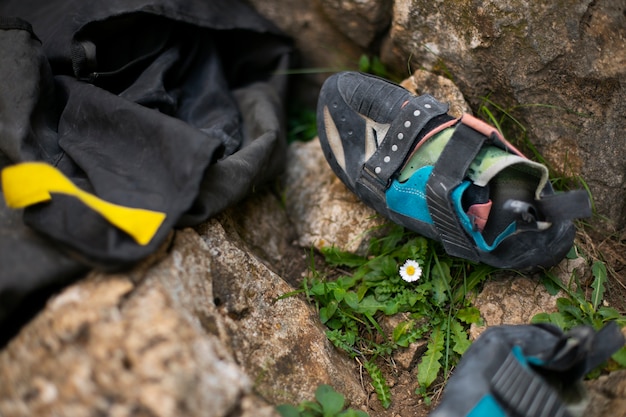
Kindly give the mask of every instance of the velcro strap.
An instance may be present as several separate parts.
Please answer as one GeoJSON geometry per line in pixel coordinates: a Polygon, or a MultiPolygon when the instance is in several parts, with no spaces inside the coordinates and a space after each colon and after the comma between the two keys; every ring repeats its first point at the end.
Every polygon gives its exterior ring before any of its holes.
{"type": "Polygon", "coordinates": [[[596,332],[591,326],[577,326],[561,337],[560,342],[555,345],[554,350],[542,359],[541,367],[567,376],[563,378],[577,379],[582,378],[588,373],[606,361],[625,344],[625,339],[618,324],[613,321],[606,324],[603,328],[596,332]]]}
{"type": "Polygon", "coordinates": [[[473,242],[465,232],[451,200],[450,195],[455,188],[462,182],[470,165],[485,142],[489,138],[465,124],[462,118],[449,141],[444,148],[434,167],[426,186],[426,193],[429,210],[433,222],[439,233],[443,246],[448,254],[477,262],[479,258],[473,242]]]}
{"type": "Polygon", "coordinates": [[[548,222],[562,220],[568,220],[580,218],[587,218],[592,215],[592,211],[590,199],[586,190],[575,190],[543,196],[540,200],[536,202],[539,210],[548,222]]]}
{"type": "Polygon", "coordinates": [[[597,332],[592,344],[590,352],[586,362],[585,374],[599,366],[606,361],[616,352],[620,349],[625,346],[626,340],[620,328],[616,322],[612,321],[606,324],[601,330],[597,332]]]}
{"type": "Polygon", "coordinates": [[[491,391],[505,409],[512,410],[516,416],[549,417],[572,417],[560,400],[555,390],[551,387],[538,375],[533,372],[526,366],[520,363],[513,351],[511,351],[491,380],[491,391]]]}
{"type": "Polygon", "coordinates": [[[364,165],[361,176],[357,181],[368,184],[369,188],[375,187],[381,193],[388,188],[391,178],[403,164],[407,156],[414,148],[415,140],[429,121],[436,117],[447,113],[448,109],[447,105],[439,102],[433,97],[427,94],[416,97],[412,97],[402,108],[390,126],[385,138],[374,153],[364,165]]]}

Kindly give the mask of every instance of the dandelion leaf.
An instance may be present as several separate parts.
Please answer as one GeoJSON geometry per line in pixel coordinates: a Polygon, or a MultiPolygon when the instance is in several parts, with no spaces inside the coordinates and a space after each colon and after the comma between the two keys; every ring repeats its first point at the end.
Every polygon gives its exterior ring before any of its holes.
{"type": "Polygon", "coordinates": [[[421,388],[426,389],[435,381],[442,367],[440,361],[443,355],[442,353],[444,349],[444,337],[445,335],[441,327],[435,327],[432,332],[430,339],[427,345],[427,350],[422,357],[418,366],[418,382],[421,388]]]}

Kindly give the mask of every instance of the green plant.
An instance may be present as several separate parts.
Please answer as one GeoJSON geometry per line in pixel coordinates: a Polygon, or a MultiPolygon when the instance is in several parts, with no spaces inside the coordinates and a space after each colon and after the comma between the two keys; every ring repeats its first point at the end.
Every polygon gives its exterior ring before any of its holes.
{"type": "Polygon", "coordinates": [[[480,320],[479,314],[466,297],[488,276],[493,268],[443,256],[439,244],[394,225],[390,225],[387,236],[372,239],[366,257],[340,251],[335,247],[321,249],[326,261],[332,267],[350,269],[332,281],[314,269],[303,285],[305,294],[318,308],[321,321],[328,327],[327,336],[331,342],[354,358],[358,357],[369,375],[382,405],[387,409],[391,402],[388,386],[376,364],[376,358],[389,356],[396,350],[420,339],[427,338],[427,351],[420,359],[417,376],[421,394],[426,395],[430,386],[441,374],[445,377],[469,345],[467,330],[469,325],[480,320]],[[418,261],[422,269],[422,277],[416,282],[406,282],[400,276],[399,267],[408,260],[418,261]],[[405,312],[406,319],[401,322],[387,335],[383,329],[380,318],[405,312]]]}
{"type": "Polygon", "coordinates": [[[301,141],[305,142],[310,140],[317,136],[316,114],[315,110],[303,104],[294,103],[289,107],[287,125],[288,123],[287,139],[288,143],[296,141],[301,141]]]}
{"type": "Polygon", "coordinates": [[[316,389],[315,396],[315,401],[303,401],[297,407],[289,404],[282,404],[276,407],[277,410],[282,417],[368,417],[368,414],[359,410],[345,409],[345,405],[346,401],[344,396],[336,391],[329,385],[321,385],[316,389]]]}
{"type": "Polygon", "coordinates": [[[365,54],[360,57],[358,64],[358,70],[362,72],[368,73],[379,76],[385,78],[390,78],[390,75],[387,69],[378,56],[371,57],[365,54]]]}
{"type": "MultiPolygon", "coordinates": [[[[535,323],[551,323],[566,331],[581,325],[588,325],[598,330],[604,326],[610,321],[615,321],[621,327],[626,326],[626,316],[622,315],[618,310],[603,303],[606,283],[608,278],[606,266],[601,260],[593,260],[591,266],[593,279],[590,287],[591,291],[589,296],[585,291],[585,287],[578,276],[574,273],[571,277],[569,283],[565,284],[549,270],[544,273],[542,282],[550,294],[556,295],[561,292],[564,296],[557,298],[556,305],[557,311],[550,313],[543,312],[534,316],[531,321],[535,323]]],[[[626,346],[611,356],[614,362],[607,364],[608,369],[626,367],[626,346]]],[[[575,246],[567,256],[571,259],[579,256],[575,246]]],[[[592,377],[602,370],[598,370],[590,375],[592,377]]]]}

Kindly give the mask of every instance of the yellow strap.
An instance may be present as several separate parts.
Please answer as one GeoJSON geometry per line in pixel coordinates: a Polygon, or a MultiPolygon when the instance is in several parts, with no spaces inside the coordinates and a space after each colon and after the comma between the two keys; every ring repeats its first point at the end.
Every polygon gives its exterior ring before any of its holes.
{"type": "Polygon", "coordinates": [[[164,213],[142,209],[122,206],[107,202],[95,196],[80,189],[58,170],[52,166],[42,162],[27,162],[4,168],[1,173],[2,188],[7,206],[13,208],[23,208],[38,203],[48,201],[52,199],[51,193],[59,193],[74,196],[92,209],[100,214],[112,224],[132,236],[138,244],[145,245],[149,243],[166,217],[164,213]]]}

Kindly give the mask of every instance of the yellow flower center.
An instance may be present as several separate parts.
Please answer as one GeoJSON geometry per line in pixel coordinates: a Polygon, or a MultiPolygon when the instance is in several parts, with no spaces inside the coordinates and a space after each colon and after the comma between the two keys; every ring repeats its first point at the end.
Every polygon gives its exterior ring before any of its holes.
{"type": "Polygon", "coordinates": [[[408,265],[406,269],[406,273],[410,276],[414,275],[416,271],[415,267],[411,265],[408,265]]]}

